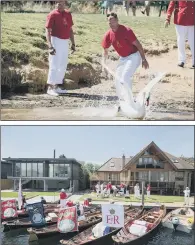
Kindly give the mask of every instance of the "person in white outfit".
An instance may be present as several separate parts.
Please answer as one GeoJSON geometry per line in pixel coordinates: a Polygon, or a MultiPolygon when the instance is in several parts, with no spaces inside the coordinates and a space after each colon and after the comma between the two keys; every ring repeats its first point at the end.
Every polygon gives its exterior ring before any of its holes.
{"type": "Polygon", "coordinates": [[[57,96],[60,94],[66,93],[66,90],[61,89],[59,86],[63,84],[63,80],[66,72],[68,62],[69,42],[69,38],[72,42],[71,49],[74,53],[75,49],[75,45],[73,29],[72,30],[73,23],[72,16],[69,11],[65,10],[66,1],[62,1],[57,1],[56,9],[51,12],[47,17],[46,26],[45,24],[46,30],[46,38],[48,43],[49,49],[49,70],[47,83],[48,87],[47,93],[50,95],[57,96]]]}
{"type": "MultiPolygon", "coordinates": [[[[117,67],[115,75],[116,75],[115,83],[116,87],[116,92],[120,102],[126,100],[124,91],[132,90],[132,83],[134,74],[141,63],[143,68],[148,69],[149,65],[145,57],[145,54],[141,44],[140,43],[131,28],[125,26],[120,24],[119,23],[118,17],[116,13],[112,13],[107,15],[110,28],[106,33],[102,41],[102,46],[104,50],[103,55],[103,59],[105,63],[108,57],[108,50],[111,44],[120,57],[118,66],[117,67]]],[[[120,111],[120,105],[117,110],[120,111]]]]}
{"type": "Polygon", "coordinates": [[[95,187],[96,189],[97,196],[99,196],[101,188],[100,185],[100,183],[98,182],[95,187]]]}
{"type": "Polygon", "coordinates": [[[179,61],[178,66],[183,68],[186,61],[185,47],[186,41],[187,39],[191,50],[192,58],[192,68],[194,69],[195,62],[194,59],[194,34],[195,16],[195,12],[194,14],[195,8],[195,1],[170,1],[170,3],[167,12],[167,17],[165,23],[165,27],[169,27],[167,26],[170,25],[170,21],[173,10],[174,12],[174,22],[176,30],[177,37],[178,55],[178,59],[179,61]]]}
{"type": "Polygon", "coordinates": [[[138,182],[137,185],[137,198],[140,198],[141,197],[140,192],[140,188],[138,182]]]}
{"type": "Polygon", "coordinates": [[[138,192],[137,183],[134,187],[134,197],[137,198],[138,196],[138,192]]]}
{"type": "Polygon", "coordinates": [[[186,189],[182,192],[184,192],[184,199],[185,205],[188,205],[189,206],[190,190],[187,186],[186,189]]]}

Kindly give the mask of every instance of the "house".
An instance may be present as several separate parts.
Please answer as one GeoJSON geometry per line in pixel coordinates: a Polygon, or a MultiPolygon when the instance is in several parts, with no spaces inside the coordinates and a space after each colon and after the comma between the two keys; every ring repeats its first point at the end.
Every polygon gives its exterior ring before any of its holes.
{"type": "MultiPolygon", "coordinates": [[[[151,192],[155,193],[164,194],[174,194],[183,195],[183,189],[187,186],[191,189],[191,185],[194,174],[194,168],[192,164],[183,159],[176,157],[169,153],[162,150],[153,142],[152,142],[144,148],[134,156],[128,157],[122,156],[122,158],[111,158],[100,167],[97,171],[98,179],[102,182],[106,182],[110,181],[114,184],[117,185],[123,182],[130,185],[133,192],[134,183],[140,183],[145,180],[145,184],[150,183],[151,187],[151,192]]],[[[191,191],[194,192],[194,187],[193,185],[191,191]]]]}
{"type": "Polygon", "coordinates": [[[43,189],[44,191],[51,190],[58,190],[62,188],[66,189],[70,188],[74,191],[78,191],[80,186],[83,186],[82,180],[83,174],[82,170],[81,165],[77,160],[71,158],[67,158],[64,156],[57,158],[3,158],[3,165],[1,164],[4,168],[4,175],[6,174],[7,179],[12,181],[12,188],[16,190],[19,185],[19,180],[21,177],[23,188],[34,189],[43,189]],[[6,170],[6,169],[10,171],[6,173],[6,170]]]}

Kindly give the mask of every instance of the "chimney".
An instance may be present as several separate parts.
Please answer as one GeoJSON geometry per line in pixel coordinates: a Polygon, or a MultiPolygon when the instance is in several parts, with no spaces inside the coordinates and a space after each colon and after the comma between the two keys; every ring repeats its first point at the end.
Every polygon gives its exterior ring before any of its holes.
{"type": "Polygon", "coordinates": [[[54,158],[55,160],[56,151],[54,148],[54,158]]]}
{"type": "Polygon", "coordinates": [[[125,164],[125,156],[123,152],[122,161],[122,170],[124,168],[125,164]]]}

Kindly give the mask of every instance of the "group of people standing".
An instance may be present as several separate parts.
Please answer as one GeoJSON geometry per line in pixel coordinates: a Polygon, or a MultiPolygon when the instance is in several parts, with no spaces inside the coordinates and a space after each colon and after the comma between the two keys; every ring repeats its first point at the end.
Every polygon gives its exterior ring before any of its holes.
{"type": "MultiPolygon", "coordinates": [[[[117,194],[121,196],[125,196],[128,197],[130,196],[131,188],[132,188],[129,184],[127,185],[123,183],[120,184],[120,186],[112,185],[111,182],[106,183],[102,183],[98,182],[95,187],[95,188],[97,195],[97,196],[101,196],[100,195],[105,197],[108,196],[108,198],[111,194],[114,197],[116,197],[117,194]]],[[[140,198],[140,188],[138,182],[134,187],[134,194],[135,198],[140,198]]],[[[149,183],[146,188],[145,187],[147,194],[148,199],[150,196],[151,187],[149,183]]]]}

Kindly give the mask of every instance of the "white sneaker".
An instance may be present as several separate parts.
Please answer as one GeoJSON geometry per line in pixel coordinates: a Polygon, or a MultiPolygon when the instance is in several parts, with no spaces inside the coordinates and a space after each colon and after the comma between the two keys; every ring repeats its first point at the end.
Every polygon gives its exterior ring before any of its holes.
{"type": "Polygon", "coordinates": [[[48,95],[55,96],[59,96],[59,95],[56,91],[55,89],[48,88],[47,93],[48,95]]]}
{"type": "Polygon", "coordinates": [[[59,94],[63,94],[67,93],[67,90],[64,89],[64,90],[59,87],[58,87],[54,90],[59,94]]]}

